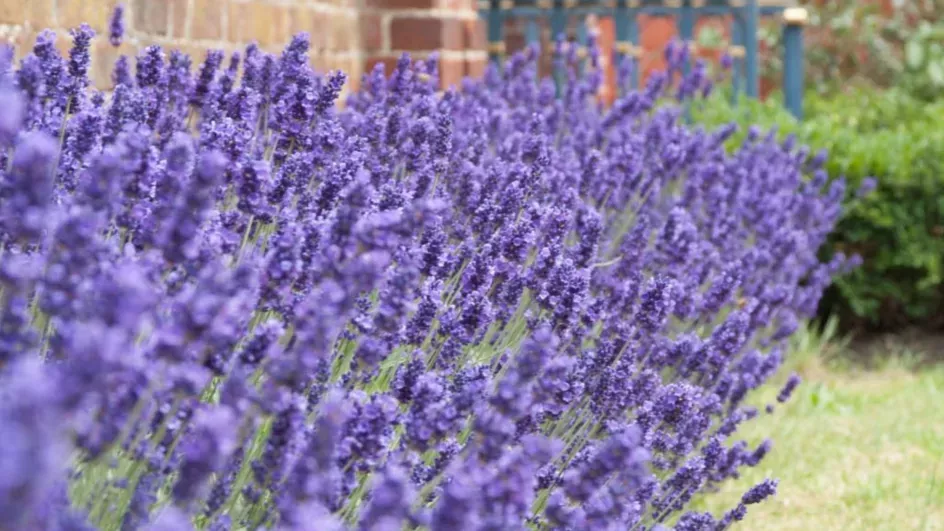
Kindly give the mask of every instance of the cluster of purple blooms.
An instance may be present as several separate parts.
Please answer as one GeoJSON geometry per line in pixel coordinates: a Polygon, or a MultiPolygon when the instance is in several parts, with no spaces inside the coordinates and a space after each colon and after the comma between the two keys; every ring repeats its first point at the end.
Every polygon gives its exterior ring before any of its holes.
{"type": "MultiPolygon", "coordinates": [[[[299,34],[278,57],[252,45],[227,59],[214,50],[197,66],[183,53],[148,46],[135,58],[117,60],[110,94],[89,88],[90,27],[81,26],[67,58],[57,53],[54,32],[41,32],[31,53],[15,65],[9,48],[0,54],[0,529],[303,530],[721,530],[776,490],[771,479],[753,487],[729,513],[714,515],[689,510],[691,500],[763,459],[771,443],[754,448],[734,439],[738,426],[759,413],[743,401],[782,364],[786,340],[814,310],[832,275],[854,264],[840,255],[822,264],[816,252],[841,213],[842,181],[828,183],[819,158],[753,130],[744,147],[729,155],[722,145],[735,128],[706,132],[686,125],[678,106],[659,103],[709,92],[711,80],[700,65],[676,84],[687,58],[682,49],[669,49],[670,69],[605,109],[594,99],[602,80],[598,55],[583,58],[562,43],[556,52],[564,83],[537,78],[536,50],[530,49],[458,88],[439,93],[436,61],[401,59],[389,77],[378,66],[340,109],[336,104],[346,77],[310,69],[307,37],[299,34]]],[[[111,26],[111,42],[121,42],[120,15],[111,26]]]]}

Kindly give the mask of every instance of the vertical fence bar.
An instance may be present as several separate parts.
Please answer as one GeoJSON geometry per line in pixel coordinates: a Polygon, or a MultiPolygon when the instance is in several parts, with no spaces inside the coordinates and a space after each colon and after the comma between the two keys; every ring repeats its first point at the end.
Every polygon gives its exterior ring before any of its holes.
{"type": "MultiPolygon", "coordinates": [[[[614,23],[614,36],[615,40],[614,51],[612,58],[614,66],[618,70],[623,67],[623,61],[630,61],[629,20],[629,11],[627,8],[627,0],[617,0],[614,9],[613,19],[614,23]]],[[[617,86],[617,91],[616,95],[618,98],[627,87],[617,86]]]]}
{"type": "Polygon", "coordinates": [[[577,68],[578,75],[582,76],[586,69],[586,59],[588,51],[587,47],[588,41],[588,28],[586,22],[587,18],[586,14],[581,14],[576,21],[576,36],[577,56],[578,59],[577,68]]]}
{"type": "MultiPolygon", "coordinates": [[[[615,47],[615,64],[618,69],[623,61],[631,61],[629,82],[631,91],[639,88],[640,65],[637,49],[639,41],[639,28],[637,20],[638,0],[617,0],[614,12],[615,38],[616,42],[615,47]]],[[[622,90],[628,87],[617,87],[622,90]]]]}
{"type": "Polygon", "coordinates": [[[494,61],[499,61],[503,55],[505,50],[505,45],[503,36],[504,24],[504,13],[501,0],[490,0],[489,5],[489,10],[487,16],[487,30],[489,58],[494,61]]]}
{"type": "MultiPolygon", "coordinates": [[[[567,21],[567,16],[564,4],[564,0],[554,0],[550,18],[551,36],[552,48],[553,50],[558,39],[565,36],[567,21]]],[[[556,62],[552,66],[558,97],[562,94],[563,85],[566,78],[566,72],[559,68],[556,62]]]]}
{"type": "Polygon", "coordinates": [[[525,40],[527,45],[531,45],[540,44],[540,27],[539,25],[540,15],[536,15],[528,18],[525,21],[525,40]]]}
{"type": "Polygon", "coordinates": [[[583,45],[587,45],[589,31],[586,22],[586,15],[582,14],[577,22],[576,35],[577,42],[583,45]]]}
{"type": "Polygon", "coordinates": [[[808,19],[807,11],[803,8],[789,8],[784,11],[784,26],[783,30],[784,50],[783,90],[786,108],[798,119],[802,119],[803,75],[803,29],[808,19]]]}
{"type": "Polygon", "coordinates": [[[630,55],[633,59],[633,69],[632,74],[629,79],[632,82],[634,90],[639,88],[639,81],[642,75],[642,41],[639,35],[639,20],[636,15],[639,15],[639,0],[632,0],[629,7],[629,41],[632,45],[630,51],[630,55]]]}
{"type": "Polygon", "coordinates": [[[633,66],[630,79],[634,89],[638,89],[640,84],[641,72],[641,57],[640,48],[641,44],[640,33],[637,16],[638,14],[638,0],[631,0],[630,8],[627,15],[628,17],[628,40],[632,47],[629,53],[633,62],[633,66]]]}
{"type": "MultiPolygon", "coordinates": [[[[688,47],[688,51],[691,52],[693,46],[695,19],[695,12],[692,6],[692,0],[683,0],[678,12],[677,25],[679,34],[684,46],[688,47]]],[[[689,53],[689,58],[683,65],[683,74],[688,74],[690,70],[693,59],[689,53]]]]}
{"type": "Polygon", "coordinates": [[[731,98],[732,104],[737,104],[740,95],[743,78],[744,39],[743,18],[743,12],[740,8],[735,8],[732,18],[732,45],[729,51],[732,60],[731,73],[731,81],[732,91],[731,98]]]}
{"type": "Polygon", "coordinates": [[[564,4],[564,0],[554,0],[550,17],[551,35],[552,42],[555,42],[566,31],[567,17],[564,4]]]}
{"type": "Polygon", "coordinates": [[[759,11],[758,0],[747,0],[744,13],[744,31],[743,35],[745,42],[745,66],[746,88],[745,92],[748,97],[755,98],[759,97],[759,76],[758,39],[759,11]]]}

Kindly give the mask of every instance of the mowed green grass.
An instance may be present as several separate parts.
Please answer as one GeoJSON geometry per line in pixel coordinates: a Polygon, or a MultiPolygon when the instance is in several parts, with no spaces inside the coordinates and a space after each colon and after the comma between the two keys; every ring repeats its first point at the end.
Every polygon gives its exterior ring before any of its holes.
{"type": "Polygon", "coordinates": [[[742,428],[741,436],[754,445],[769,436],[774,442],[773,450],[759,466],[695,504],[695,508],[712,511],[717,517],[735,505],[744,491],[767,476],[780,479],[777,497],[750,507],[747,518],[733,528],[747,530],[944,530],[944,370],[941,366],[915,370],[911,364],[896,357],[881,367],[865,370],[846,363],[827,363],[817,353],[817,345],[805,344],[805,349],[771,385],[757,391],[750,401],[762,409],[765,404],[775,402],[776,393],[790,369],[802,374],[804,381],[788,404],[778,406],[772,415],[763,414],[742,428]]]}

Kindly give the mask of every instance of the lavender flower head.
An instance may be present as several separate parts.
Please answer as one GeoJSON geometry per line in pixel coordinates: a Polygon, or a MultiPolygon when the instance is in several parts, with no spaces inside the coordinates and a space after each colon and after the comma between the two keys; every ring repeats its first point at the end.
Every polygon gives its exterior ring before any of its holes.
{"type": "Polygon", "coordinates": [[[873,177],[866,177],[861,183],[856,193],[857,197],[862,198],[867,196],[873,192],[876,188],[878,184],[878,180],[873,177]]]}
{"type": "Polygon", "coordinates": [[[11,145],[20,129],[24,118],[26,109],[24,100],[18,91],[11,88],[0,86],[0,146],[7,147],[11,145]]]}
{"type": "Polygon", "coordinates": [[[109,22],[109,41],[113,47],[119,47],[122,43],[125,34],[124,15],[124,4],[117,4],[112,13],[109,22]]]}

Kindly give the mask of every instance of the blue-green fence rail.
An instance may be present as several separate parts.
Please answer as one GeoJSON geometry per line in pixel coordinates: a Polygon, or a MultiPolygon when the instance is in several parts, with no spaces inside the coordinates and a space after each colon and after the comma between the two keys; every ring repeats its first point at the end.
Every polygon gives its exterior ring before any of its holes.
{"type": "MultiPolygon", "coordinates": [[[[612,18],[615,28],[614,65],[626,59],[638,62],[641,56],[639,15],[674,17],[679,37],[690,44],[693,40],[696,23],[700,16],[732,16],[732,96],[736,102],[742,92],[747,97],[758,98],[760,81],[758,27],[761,17],[779,16],[783,24],[783,90],[785,106],[797,118],[802,118],[803,70],[803,31],[807,16],[805,10],[795,6],[795,0],[480,0],[479,11],[486,21],[490,56],[496,60],[505,53],[505,22],[509,19],[523,20],[525,41],[530,44],[539,42],[541,22],[547,19],[552,35],[557,36],[565,33],[571,20],[576,23],[576,38],[579,43],[586,43],[588,31],[585,21],[588,15],[612,18]]],[[[638,86],[638,68],[634,68],[634,83],[638,86]]]]}

